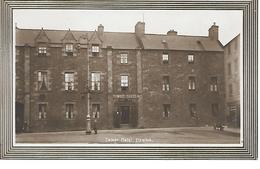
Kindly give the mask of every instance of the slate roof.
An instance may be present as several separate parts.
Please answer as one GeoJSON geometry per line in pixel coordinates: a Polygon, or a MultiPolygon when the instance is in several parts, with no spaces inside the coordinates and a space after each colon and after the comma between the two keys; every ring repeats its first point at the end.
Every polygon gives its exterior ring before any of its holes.
{"type": "MultiPolygon", "coordinates": [[[[121,32],[104,32],[104,35],[102,39],[103,45],[105,47],[110,46],[114,49],[134,49],[139,48],[142,44],[144,49],[161,49],[178,50],[201,51],[223,51],[223,46],[219,41],[215,40],[211,40],[207,37],[199,36],[168,35],[158,34],[145,34],[143,38],[141,38],[141,45],[133,31],[133,33],[121,32]]],[[[39,33],[40,33],[41,29],[22,29],[16,28],[16,46],[22,46],[26,44],[33,46],[35,45],[35,40],[39,33]]],[[[65,36],[68,30],[44,30],[46,35],[50,39],[50,43],[61,43],[65,36]]],[[[93,34],[95,34],[95,31],[76,31],[70,30],[76,40],[79,40],[81,36],[86,35],[89,39],[93,38],[93,34]]]]}

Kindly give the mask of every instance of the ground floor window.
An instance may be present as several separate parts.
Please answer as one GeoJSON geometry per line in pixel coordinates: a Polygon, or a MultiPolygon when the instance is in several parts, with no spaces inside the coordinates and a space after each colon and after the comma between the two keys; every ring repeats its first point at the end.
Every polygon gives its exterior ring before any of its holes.
{"type": "Polygon", "coordinates": [[[100,104],[92,104],[92,117],[95,118],[99,118],[100,112],[100,104]]]}
{"type": "Polygon", "coordinates": [[[37,106],[39,106],[38,109],[39,107],[38,112],[38,119],[46,119],[47,115],[47,104],[46,103],[42,104],[42,103],[37,106]]]}
{"type": "Polygon", "coordinates": [[[168,118],[170,113],[170,104],[163,104],[163,108],[164,112],[163,110],[163,116],[164,118],[168,118]]]}
{"type": "Polygon", "coordinates": [[[67,104],[65,105],[66,107],[66,114],[65,112],[66,116],[66,119],[73,119],[74,117],[74,104],[67,104]]]}
{"type": "Polygon", "coordinates": [[[196,104],[193,103],[189,105],[189,109],[191,117],[197,117],[197,109],[196,111],[197,107],[196,109],[196,104]]]}

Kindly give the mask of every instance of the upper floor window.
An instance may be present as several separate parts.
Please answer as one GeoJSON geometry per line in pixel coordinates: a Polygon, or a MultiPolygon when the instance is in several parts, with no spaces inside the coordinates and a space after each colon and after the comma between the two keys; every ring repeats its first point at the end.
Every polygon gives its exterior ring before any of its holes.
{"type": "Polygon", "coordinates": [[[99,118],[100,108],[100,104],[92,104],[92,108],[93,118],[99,118]]]}
{"type": "Polygon", "coordinates": [[[38,90],[48,90],[48,79],[47,72],[43,71],[38,71],[38,90]]]}
{"type": "Polygon", "coordinates": [[[163,83],[162,90],[165,91],[169,91],[170,89],[170,83],[169,76],[163,76],[163,83]]]}
{"type": "Polygon", "coordinates": [[[65,49],[66,52],[68,56],[72,56],[73,54],[73,44],[66,44],[65,49]]]}
{"type": "Polygon", "coordinates": [[[92,56],[98,56],[100,51],[99,45],[95,45],[93,44],[91,48],[92,56]]]}
{"type": "Polygon", "coordinates": [[[127,90],[128,88],[128,76],[126,75],[121,75],[121,89],[123,90],[127,90]]]}
{"type": "Polygon", "coordinates": [[[38,55],[42,56],[46,56],[47,52],[47,47],[38,47],[38,55]]]}
{"type": "Polygon", "coordinates": [[[74,76],[74,72],[65,72],[64,76],[65,74],[65,90],[74,90],[74,84],[75,80],[74,76]]]}
{"type": "Polygon", "coordinates": [[[170,113],[170,104],[163,104],[163,108],[164,112],[163,110],[163,116],[164,118],[168,118],[170,113]]]}
{"type": "Polygon", "coordinates": [[[210,91],[213,91],[211,92],[216,91],[214,92],[218,91],[217,80],[218,82],[217,77],[211,77],[210,80],[210,91]]]}
{"type": "Polygon", "coordinates": [[[45,104],[47,103],[43,104],[42,103],[38,105],[38,119],[46,119],[47,115],[47,104],[45,104]]]}
{"type": "Polygon", "coordinates": [[[121,55],[120,53],[120,60],[121,64],[127,64],[128,62],[128,55],[126,53],[122,53],[121,55]]]}
{"type": "Polygon", "coordinates": [[[162,56],[162,60],[163,64],[168,64],[169,62],[169,57],[168,53],[163,53],[162,56]]]}
{"type": "Polygon", "coordinates": [[[188,63],[194,63],[194,55],[191,55],[191,54],[187,56],[188,58],[188,63]]]}
{"type": "Polygon", "coordinates": [[[195,90],[196,88],[195,77],[194,76],[190,76],[189,79],[188,89],[191,90],[195,90]]]}
{"type": "Polygon", "coordinates": [[[100,73],[98,73],[94,72],[96,73],[91,73],[91,90],[100,90],[101,79],[100,78],[100,73]]]}
{"type": "Polygon", "coordinates": [[[196,104],[192,103],[193,104],[189,104],[189,109],[191,117],[197,117],[197,109],[196,111],[197,107],[196,109],[196,104]]]}
{"type": "Polygon", "coordinates": [[[73,119],[74,117],[74,104],[66,104],[65,107],[66,108],[65,117],[67,119],[73,119]]]}

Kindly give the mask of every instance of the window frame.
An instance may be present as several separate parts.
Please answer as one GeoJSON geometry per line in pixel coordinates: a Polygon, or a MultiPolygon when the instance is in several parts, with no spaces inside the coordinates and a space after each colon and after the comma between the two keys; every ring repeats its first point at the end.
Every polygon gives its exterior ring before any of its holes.
{"type": "Polygon", "coordinates": [[[91,80],[90,78],[91,84],[91,90],[94,91],[100,91],[101,89],[101,73],[99,72],[91,72],[91,76],[91,80]],[[95,79],[97,78],[93,79],[94,76],[92,76],[93,75],[95,75],[95,74],[100,76],[97,76],[100,78],[97,80],[95,79]],[[96,87],[98,88],[95,88],[96,87]]]}
{"type": "Polygon", "coordinates": [[[194,54],[189,54],[188,53],[187,58],[189,64],[194,64],[195,60],[195,58],[194,54]]]}
{"type": "Polygon", "coordinates": [[[65,119],[67,120],[71,120],[75,119],[75,107],[74,109],[75,105],[76,104],[70,103],[65,103],[65,119]]]}
{"type": "Polygon", "coordinates": [[[218,77],[216,76],[211,76],[210,79],[210,92],[218,92],[218,77]]]}
{"type": "Polygon", "coordinates": [[[47,56],[47,47],[45,46],[39,46],[38,49],[38,55],[41,56],[47,56]]]}
{"type": "Polygon", "coordinates": [[[75,89],[75,72],[64,72],[64,85],[65,91],[74,91],[75,89]],[[66,78],[66,74],[74,75],[72,77],[68,77],[66,78]],[[69,79],[68,80],[71,79],[72,78],[73,81],[67,82],[68,81],[65,79],[69,79]],[[68,88],[71,87],[71,89],[68,88]]]}
{"type": "Polygon", "coordinates": [[[66,44],[65,45],[65,51],[67,54],[68,55],[72,56],[73,54],[74,47],[73,43],[68,43],[66,44]]]}
{"type": "Polygon", "coordinates": [[[126,53],[120,53],[120,64],[128,64],[128,54],[126,53]]]}
{"type": "Polygon", "coordinates": [[[191,91],[195,91],[196,89],[196,77],[194,76],[189,76],[188,79],[189,80],[188,83],[188,90],[191,91]]]}
{"type": "Polygon", "coordinates": [[[163,104],[163,117],[164,119],[168,119],[170,117],[171,109],[171,104],[163,104]]]}
{"type": "Polygon", "coordinates": [[[120,75],[120,83],[121,91],[125,91],[128,90],[129,86],[129,75],[120,75]],[[122,77],[127,77],[125,79],[122,77]]]}
{"type": "Polygon", "coordinates": [[[39,70],[41,71],[37,71],[37,90],[40,91],[48,91],[49,89],[48,73],[49,72],[45,71],[39,70]],[[46,81],[45,82],[46,89],[41,89],[43,84],[44,77],[45,77],[46,81]],[[43,74],[46,75],[46,76],[43,76],[43,74]],[[42,84],[40,84],[41,82],[42,84]]]}
{"type": "Polygon", "coordinates": [[[170,91],[170,76],[166,75],[165,74],[162,78],[163,81],[162,84],[163,82],[162,87],[162,91],[166,91],[164,92],[170,91]]]}
{"type": "Polygon", "coordinates": [[[38,114],[37,119],[40,120],[46,120],[47,118],[47,103],[38,103],[38,114]],[[42,112],[42,106],[45,107],[45,109],[44,107],[45,112],[42,112]]]}
{"type": "Polygon", "coordinates": [[[95,118],[99,119],[100,117],[101,105],[98,103],[93,103],[91,107],[92,113],[92,118],[95,118]],[[96,107],[95,106],[96,110],[94,112],[93,108],[94,110],[94,104],[96,107]]]}
{"type": "Polygon", "coordinates": [[[92,56],[96,56],[94,57],[99,56],[100,50],[100,45],[98,44],[92,44],[91,46],[91,50],[92,56]]]}
{"type": "Polygon", "coordinates": [[[165,64],[169,64],[169,54],[165,52],[162,54],[162,63],[165,64]],[[166,55],[167,57],[166,58],[168,59],[165,59],[165,57],[166,55]]]}

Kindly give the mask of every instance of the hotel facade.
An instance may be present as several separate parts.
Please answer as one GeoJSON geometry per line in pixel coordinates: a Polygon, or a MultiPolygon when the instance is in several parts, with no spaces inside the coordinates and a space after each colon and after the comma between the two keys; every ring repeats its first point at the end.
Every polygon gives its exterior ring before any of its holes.
{"type": "Polygon", "coordinates": [[[138,22],[133,28],[134,32],[105,32],[102,24],[95,31],[54,30],[42,29],[24,29],[16,28],[16,121],[16,131],[34,132],[49,131],[82,130],[86,128],[86,118],[89,114],[92,122],[97,117],[98,129],[131,128],[168,127],[213,125],[216,121],[224,121],[225,115],[225,89],[224,66],[224,49],[218,38],[218,26],[214,24],[208,30],[208,36],[193,36],[179,35],[175,30],[170,30],[165,34],[145,34],[145,22],[138,22]]]}

